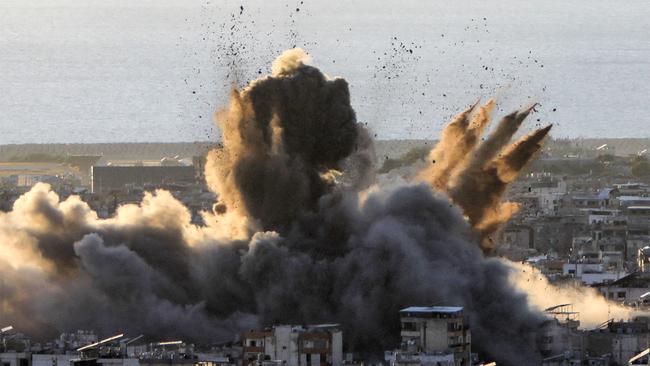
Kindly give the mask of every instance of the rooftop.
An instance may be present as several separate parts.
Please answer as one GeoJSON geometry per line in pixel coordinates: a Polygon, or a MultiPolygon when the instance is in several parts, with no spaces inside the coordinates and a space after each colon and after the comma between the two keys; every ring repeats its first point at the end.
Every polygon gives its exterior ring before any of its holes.
{"type": "Polygon", "coordinates": [[[650,201],[650,197],[638,196],[619,196],[618,199],[620,201],[640,201],[638,202],[645,201],[650,201]]]}
{"type": "Polygon", "coordinates": [[[412,306],[414,307],[403,308],[405,309],[400,310],[400,313],[457,313],[462,311],[463,307],[444,306],[422,307],[412,306]]]}
{"type": "Polygon", "coordinates": [[[640,272],[634,272],[613,282],[607,284],[606,286],[610,287],[627,288],[650,288],[650,278],[644,274],[640,272]]]}

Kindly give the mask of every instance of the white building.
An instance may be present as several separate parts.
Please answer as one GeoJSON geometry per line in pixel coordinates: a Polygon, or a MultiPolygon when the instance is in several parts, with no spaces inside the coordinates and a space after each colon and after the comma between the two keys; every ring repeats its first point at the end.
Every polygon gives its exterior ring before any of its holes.
{"type": "Polygon", "coordinates": [[[79,354],[32,354],[32,366],[71,366],[71,361],[79,358],[79,354]]]}
{"type": "Polygon", "coordinates": [[[627,273],[623,271],[606,271],[603,266],[603,263],[581,263],[569,262],[563,264],[563,274],[572,276],[579,280],[586,285],[591,285],[596,284],[613,282],[627,275],[627,273]]]}
{"type": "Polygon", "coordinates": [[[417,365],[428,366],[455,366],[457,365],[455,357],[453,353],[438,353],[430,354],[418,352],[396,351],[387,351],[385,354],[385,360],[390,363],[391,366],[413,366],[417,365]]]}
{"type": "Polygon", "coordinates": [[[598,289],[606,298],[616,301],[630,303],[637,303],[642,300],[642,296],[650,291],[650,276],[648,273],[640,272],[634,272],[616,281],[599,286],[598,289]]]}
{"type": "Polygon", "coordinates": [[[547,176],[539,178],[539,180],[530,184],[530,193],[531,193],[538,198],[538,204],[543,213],[547,215],[553,215],[558,213],[562,199],[567,193],[567,185],[565,180],[547,176]]]}
{"type": "Polygon", "coordinates": [[[91,331],[81,330],[77,330],[76,332],[66,333],[62,333],[56,341],[56,345],[58,349],[61,353],[65,353],[66,350],[75,350],[83,346],[88,345],[94,343],[98,341],[98,336],[91,331]]]}

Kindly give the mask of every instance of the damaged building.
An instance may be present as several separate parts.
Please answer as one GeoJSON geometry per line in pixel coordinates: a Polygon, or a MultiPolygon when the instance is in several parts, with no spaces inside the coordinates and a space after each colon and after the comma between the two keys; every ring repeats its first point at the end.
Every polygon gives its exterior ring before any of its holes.
{"type": "Polygon", "coordinates": [[[452,366],[469,365],[471,357],[471,333],[462,307],[446,306],[420,307],[413,306],[400,310],[401,326],[401,342],[399,350],[385,352],[385,360],[393,366],[420,365],[431,365],[452,366]]]}
{"type": "Polygon", "coordinates": [[[325,324],[308,326],[280,325],[260,331],[248,331],[243,336],[243,365],[249,365],[273,364],[278,363],[284,366],[341,366],[343,361],[343,335],[338,324],[325,324]]]}

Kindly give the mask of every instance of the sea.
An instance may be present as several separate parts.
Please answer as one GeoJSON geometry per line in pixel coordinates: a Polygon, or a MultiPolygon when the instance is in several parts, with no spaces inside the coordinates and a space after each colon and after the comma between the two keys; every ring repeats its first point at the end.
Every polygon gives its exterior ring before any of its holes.
{"type": "Polygon", "coordinates": [[[379,139],[435,139],[452,116],[475,102],[497,98],[499,116],[537,102],[536,112],[527,120],[526,131],[552,122],[554,138],[650,137],[650,1],[562,0],[335,0],[239,0],[149,0],[129,1],[107,0],[0,0],[0,144],[53,143],[218,141],[221,135],[213,119],[214,112],[226,106],[231,88],[243,88],[249,81],[269,73],[272,60],[286,48],[301,47],[311,55],[311,63],[333,78],[342,77],[348,81],[357,117],[379,139]]]}

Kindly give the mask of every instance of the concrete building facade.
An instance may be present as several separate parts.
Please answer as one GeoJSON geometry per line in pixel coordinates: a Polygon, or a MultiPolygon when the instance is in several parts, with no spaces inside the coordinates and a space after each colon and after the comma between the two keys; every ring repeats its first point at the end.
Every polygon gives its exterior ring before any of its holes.
{"type": "Polygon", "coordinates": [[[463,313],[463,307],[449,307],[436,306],[432,307],[408,307],[400,311],[401,327],[401,353],[395,355],[393,364],[399,364],[398,360],[416,357],[420,359],[420,365],[429,356],[451,355],[453,360],[452,366],[469,365],[471,353],[471,334],[463,313]]]}
{"type": "Polygon", "coordinates": [[[251,331],[244,334],[243,342],[244,365],[256,365],[276,362],[284,366],[341,366],[343,359],[343,348],[342,332],[337,324],[326,324],[305,327],[301,326],[279,325],[265,331],[251,331]]]}

